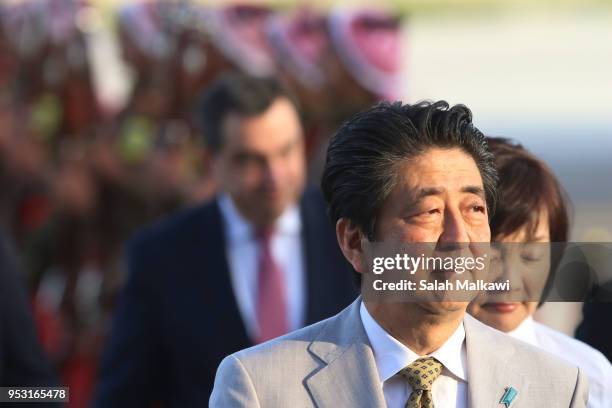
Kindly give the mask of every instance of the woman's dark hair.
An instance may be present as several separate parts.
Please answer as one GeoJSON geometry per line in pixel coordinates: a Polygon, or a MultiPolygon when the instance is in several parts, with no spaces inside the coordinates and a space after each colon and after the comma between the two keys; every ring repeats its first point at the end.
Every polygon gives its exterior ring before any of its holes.
{"type": "Polygon", "coordinates": [[[542,299],[544,299],[554,281],[554,276],[563,254],[564,244],[568,239],[570,222],[568,213],[569,201],[565,192],[549,167],[517,143],[505,138],[487,137],[488,143],[491,150],[494,155],[499,177],[498,192],[499,199],[496,211],[490,222],[492,240],[512,235],[527,226],[527,239],[533,239],[539,224],[541,212],[544,208],[547,213],[551,246],[551,268],[542,299]]]}
{"type": "Polygon", "coordinates": [[[498,192],[499,200],[495,214],[490,221],[492,239],[511,235],[526,226],[528,230],[529,238],[532,238],[538,226],[540,212],[543,208],[547,211],[550,230],[550,242],[564,242],[568,240],[569,228],[568,203],[567,196],[549,167],[517,143],[505,138],[487,137],[488,143],[491,150],[494,155],[499,177],[498,192]]]}
{"type": "Polygon", "coordinates": [[[497,176],[493,156],[488,149],[485,137],[472,123],[472,112],[464,105],[450,106],[444,101],[409,104],[381,102],[355,116],[343,124],[330,141],[322,181],[322,189],[329,207],[329,214],[334,226],[340,218],[345,217],[355,224],[369,239],[373,240],[377,216],[383,204],[398,182],[399,166],[407,160],[419,156],[431,148],[459,148],[473,158],[482,177],[489,214],[493,213],[496,203],[496,192],[497,176]]]}

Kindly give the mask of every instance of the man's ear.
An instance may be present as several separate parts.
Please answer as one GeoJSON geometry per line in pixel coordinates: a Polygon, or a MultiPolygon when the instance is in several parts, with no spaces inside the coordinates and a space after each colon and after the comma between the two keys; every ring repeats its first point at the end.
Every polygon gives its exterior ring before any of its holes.
{"type": "Polygon", "coordinates": [[[360,273],[364,273],[364,253],[362,245],[362,241],[365,237],[359,228],[347,218],[340,218],[336,224],[336,234],[339,245],[345,257],[351,264],[355,270],[360,273]]]}

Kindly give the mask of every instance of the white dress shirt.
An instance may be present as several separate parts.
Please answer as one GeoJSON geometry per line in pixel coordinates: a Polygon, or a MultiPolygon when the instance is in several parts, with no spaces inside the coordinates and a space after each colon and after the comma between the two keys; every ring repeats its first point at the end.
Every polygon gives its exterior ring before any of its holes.
{"type": "MultiPolygon", "coordinates": [[[[228,261],[231,281],[236,301],[248,334],[253,339],[258,338],[259,330],[256,317],[258,262],[260,251],[253,227],[238,211],[229,195],[220,195],[218,201],[224,223],[224,228],[226,239],[226,254],[228,261]]],[[[294,205],[286,209],[275,223],[275,230],[271,240],[271,252],[284,277],[288,321],[290,331],[302,327],[305,319],[305,300],[306,286],[304,270],[304,259],[301,232],[301,219],[298,206],[294,205]]]]}
{"type": "Polygon", "coordinates": [[[538,347],[584,370],[589,382],[589,398],[587,406],[591,408],[612,408],[612,366],[604,355],[590,346],[565,334],[534,321],[532,317],[528,317],[514,331],[507,333],[513,337],[538,347]]]}
{"type": "MultiPolygon", "coordinates": [[[[388,408],[403,408],[411,393],[412,389],[406,380],[396,374],[412,362],[421,357],[393,337],[380,326],[371,316],[362,301],[360,308],[361,319],[372,348],[385,400],[388,408]]],[[[448,340],[439,349],[428,355],[435,358],[443,364],[442,374],[434,382],[432,388],[433,401],[436,408],[467,408],[467,353],[465,343],[465,330],[461,323],[448,340]]]]}

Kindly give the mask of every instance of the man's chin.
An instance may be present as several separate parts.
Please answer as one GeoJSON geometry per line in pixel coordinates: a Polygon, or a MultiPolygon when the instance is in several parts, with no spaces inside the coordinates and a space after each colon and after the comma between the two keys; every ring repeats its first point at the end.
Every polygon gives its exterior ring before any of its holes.
{"type": "Polygon", "coordinates": [[[283,213],[288,206],[285,202],[279,202],[266,203],[266,206],[261,208],[256,211],[257,224],[262,225],[273,225],[279,218],[283,213]]]}
{"type": "Polygon", "coordinates": [[[420,307],[429,312],[429,313],[441,315],[458,312],[462,311],[465,312],[469,303],[470,302],[448,301],[443,301],[435,301],[421,302],[419,303],[420,307]]]}

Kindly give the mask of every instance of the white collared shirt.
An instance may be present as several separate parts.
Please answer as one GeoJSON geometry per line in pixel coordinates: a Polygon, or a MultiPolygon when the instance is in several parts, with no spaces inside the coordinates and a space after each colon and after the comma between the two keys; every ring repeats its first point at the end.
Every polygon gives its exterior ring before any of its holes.
{"type": "MultiPolygon", "coordinates": [[[[371,316],[362,301],[360,308],[360,314],[363,325],[373,350],[375,360],[385,400],[388,408],[403,408],[411,393],[412,389],[406,380],[395,374],[420,357],[385,331],[371,316]]],[[[438,349],[428,356],[435,357],[444,366],[441,375],[437,378],[432,387],[433,402],[436,408],[467,408],[467,353],[465,343],[465,332],[463,324],[460,324],[450,338],[438,349]]]]}
{"type": "Polygon", "coordinates": [[[513,337],[540,348],[582,369],[588,378],[589,384],[589,397],[587,407],[592,408],[609,408],[612,403],[612,366],[604,355],[589,345],[544,325],[534,321],[532,317],[527,317],[514,331],[507,333],[513,337]]]}
{"type": "MultiPolygon", "coordinates": [[[[257,339],[259,332],[256,316],[257,284],[259,249],[252,225],[239,213],[232,200],[228,195],[223,194],[218,197],[218,201],[224,223],[224,229],[226,237],[226,253],[234,295],[248,334],[253,339],[257,339]]],[[[285,290],[288,307],[287,313],[290,331],[302,327],[305,319],[306,286],[304,270],[304,258],[301,233],[302,224],[298,206],[294,205],[286,209],[277,220],[271,242],[271,249],[273,258],[280,268],[284,276],[285,290]]]]}

